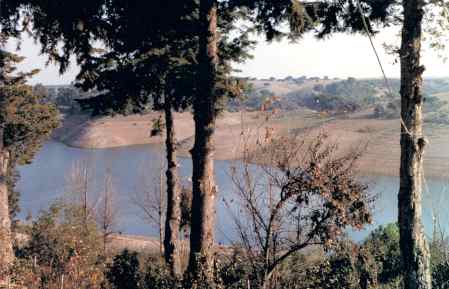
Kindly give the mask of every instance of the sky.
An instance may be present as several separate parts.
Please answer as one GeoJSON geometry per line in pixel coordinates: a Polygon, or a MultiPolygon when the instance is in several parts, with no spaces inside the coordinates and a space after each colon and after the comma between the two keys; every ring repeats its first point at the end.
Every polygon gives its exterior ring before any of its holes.
{"type": "MultiPolygon", "coordinates": [[[[318,40],[311,35],[307,35],[295,44],[286,41],[267,43],[261,38],[253,52],[254,58],[243,64],[239,64],[234,67],[242,71],[237,75],[261,78],[275,77],[282,78],[289,76],[298,77],[304,75],[309,77],[316,76],[321,77],[326,76],[344,78],[350,77],[363,78],[373,78],[382,77],[381,72],[367,36],[361,35],[336,34],[328,39],[318,40]]],[[[41,69],[41,73],[34,77],[31,82],[32,84],[41,83],[48,85],[54,85],[67,84],[73,81],[78,71],[78,67],[73,63],[67,73],[60,75],[57,66],[53,65],[46,66],[46,57],[39,54],[39,47],[30,38],[24,38],[21,47],[17,53],[27,58],[19,68],[24,71],[36,68],[41,69]]],[[[389,28],[377,34],[373,39],[388,77],[399,77],[399,64],[395,63],[395,57],[387,53],[383,47],[383,43],[399,46],[398,28],[389,28]]],[[[445,62],[439,55],[445,53],[434,51],[424,44],[422,63],[426,66],[425,77],[438,77],[449,76],[449,62],[445,62]]],[[[8,50],[14,50],[16,46],[14,41],[8,44],[8,50]]]]}

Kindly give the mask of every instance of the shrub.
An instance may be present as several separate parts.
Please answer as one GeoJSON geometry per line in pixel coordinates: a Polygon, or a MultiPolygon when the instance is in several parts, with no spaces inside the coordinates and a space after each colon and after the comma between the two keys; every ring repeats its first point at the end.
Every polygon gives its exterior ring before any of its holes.
{"type": "Polygon", "coordinates": [[[432,288],[437,289],[448,289],[449,287],[449,262],[445,260],[445,262],[437,264],[438,265],[433,266],[432,275],[432,288]]]}
{"type": "Polygon", "coordinates": [[[378,267],[378,279],[379,283],[386,284],[395,280],[400,277],[401,271],[401,262],[399,242],[399,229],[397,224],[387,224],[389,225],[379,227],[372,232],[362,245],[373,257],[378,267]]]}
{"type": "MultiPolygon", "coordinates": [[[[125,250],[122,253],[114,257],[112,263],[109,267],[106,276],[112,287],[116,289],[139,289],[141,284],[141,274],[139,270],[139,266],[140,264],[136,253],[125,250]]],[[[159,288],[158,286],[153,288],[159,288]]]]}
{"type": "Polygon", "coordinates": [[[53,203],[48,210],[42,211],[40,215],[31,225],[30,238],[27,246],[20,250],[15,266],[13,278],[15,283],[26,285],[28,289],[40,288],[44,289],[60,288],[63,283],[65,288],[96,289],[102,288],[104,281],[104,261],[101,254],[101,241],[94,220],[84,218],[82,207],[60,203],[53,203]]]}

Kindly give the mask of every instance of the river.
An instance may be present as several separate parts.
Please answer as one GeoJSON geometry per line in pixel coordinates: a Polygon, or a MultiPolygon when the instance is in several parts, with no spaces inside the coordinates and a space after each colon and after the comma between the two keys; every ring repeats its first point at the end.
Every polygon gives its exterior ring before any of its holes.
{"type": "MultiPolygon", "coordinates": [[[[36,156],[32,164],[19,167],[21,178],[17,185],[17,189],[21,192],[20,206],[22,210],[19,217],[23,219],[29,214],[36,217],[41,209],[46,209],[50,203],[66,195],[67,187],[67,176],[75,162],[84,161],[92,165],[92,177],[90,181],[90,198],[94,200],[103,187],[105,171],[110,168],[117,197],[119,221],[117,227],[118,231],[128,234],[145,235],[157,235],[157,228],[146,221],[142,213],[132,200],[137,193],[142,190],[145,184],[158,183],[162,158],[161,150],[158,146],[142,145],[105,149],[82,149],[69,147],[59,142],[51,141],[46,143],[36,156]]],[[[348,232],[354,240],[361,240],[374,228],[380,225],[393,222],[397,219],[397,194],[399,181],[397,177],[376,176],[367,178],[370,191],[377,195],[374,207],[374,223],[366,227],[363,231],[348,232]]],[[[229,173],[231,162],[227,161],[215,161],[215,167],[216,181],[218,185],[219,193],[217,200],[217,240],[222,243],[227,243],[231,240],[236,238],[233,221],[229,214],[229,210],[222,201],[223,197],[231,196],[233,187],[229,173]]],[[[449,226],[449,212],[446,208],[449,200],[446,192],[448,182],[440,180],[427,180],[427,188],[424,195],[424,222],[427,234],[431,234],[432,226],[432,214],[439,214],[438,219],[446,233],[449,226]]],[[[190,176],[191,172],[191,159],[181,158],[179,169],[185,183],[190,176]]]]}

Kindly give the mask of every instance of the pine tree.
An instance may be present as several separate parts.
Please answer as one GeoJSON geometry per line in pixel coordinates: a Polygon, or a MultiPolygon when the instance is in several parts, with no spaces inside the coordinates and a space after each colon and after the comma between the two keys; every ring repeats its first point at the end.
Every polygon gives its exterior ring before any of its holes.
{"type": "MultiPolygon", "coordinates": [[[[198,43],[196,39],[198,20],[195,15],[197,9],[196,4],[192,1],[191,6],[182,17],[184,30],[180,32],[174,29],[168,29],[157,36],[153,35],[151,41],[145,42],[139,46],[128,45],[126,51],[120,41],[114,42],[110,49],[124,51],[119,57],[116,52],[108,53],[99,58],[92,59],[88,65],[84,65],[77,84],[85,89],[95,88],[105,92],[92,99],[78,100],[84,109],[92,109],[94,114],[111,112],[126,113],[126,108],[130,108],[134,112],[139,112],[147,108],[150,102],[153,109],[164,111],[166,132],[167,175],[167,207],[164,244],[165,258],[175,276],[180,276],[178,245],[179,224],[181,219],[180,194],[176,158],[176,140],[174,132],[172,110],[183,110],[192,103],[196,92],[202,90],[195,81],[198,75],[196,61],[198,52],[198,43]]],[[[238,62],[243,60],[249,56],[247,49],[251,47],[253,42],[249,40],[246,30],[236,38],[228,37],[228,32],[235,29],[235,19],[237,15],[223,11],[223,19],[219,26],[223,36],[219,40],[220,48],[218,52],[220,59],[217,74],[217,99],[223,100],[213,102],[213,109],[214,113],[221,109],[225,99],[235,96],[238,91],[238,82],[229,78],[231,69],[230,61],[238,62]]]]}
{"type": "Polygon", "coordinates": [[[26,79],[38,72],[36,70],[29,73],[16,73],[16,64],[21,62],[24,59],[0,49],[0,64],[1,68],[0,81],[0,191],[0,239],[0,263],[7,267],[11,264],[14,258],[12,250],[10,208],[10,202],[9,197],[12,195],[10,190],[15,178],[15,168],[17,164],[23,164],[30,163],[34,155],[39,149],[44,141],[58,124],[58,117],[56,109],[53,105],[43,103],[39,97],[32,94],[32,87],[26,84],[26,79]]]}
{"type": "Polygon", "coordinates": [[[138,62],[132,59],[126,64],[127,68],[121,66],[109,71],[93,68],[98,74],[98,78],[87,81],[81,77],[78,84],[84,88],[93,87],[109,87],[103,95],[99,95],[94,98],[79,100],[80,104],[86,109],[92,108],[95,114],[119,113],[126,114],[127,108],[136,113],[144,111],[149,107],[155,110],[163,110],[165,121],[157,120],[157,127],[152,130],[151,134],[159,134],[165,129],[166,161],[167,203],[165,223],[164,248],[165,259],[174,277],[181,277],[180,255],[178,242],[181,216],[181,206],[180,187],[177,167],[176,150],[176,140],[173,115],[173,110],[182,111],[187,107],[192,96],[191,88],[182,89],[180,77],[185,81],[189,74],[182,63],[176,60],[175,55],[167,51],[164,58],[158,49],[158,59],[149,60],[148,46],[146,56],[140,55],[138,62]],[[119,97],[124,97],[123,105],[113,107],[107,100],[113,100],[119,97]],[[146,74],[142,77],[140,69],[153,71],[151,75],[146,74]],[[130,78],[130,82],[121,83],[120,79],[130,78]],[[115,87],[108,84],[110,80],[115,83],[115,87]],[[175,87],[171,82],[176,82],[175,87]],[[140,97],[144,95],[144,100],[140,97]]]}

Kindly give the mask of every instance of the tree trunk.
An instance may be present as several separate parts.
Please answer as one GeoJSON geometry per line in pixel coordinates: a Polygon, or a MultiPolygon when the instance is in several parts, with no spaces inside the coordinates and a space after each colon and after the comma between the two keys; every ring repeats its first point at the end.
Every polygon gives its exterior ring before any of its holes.
{"type": "MultiPolygon", "coordinates": [[[[11,227],[11,222],[9,213],[8,192],[8,188],[6,180],[7,176],[9,159],[9,154],[7,150],[0,144],[0,272],[7,269],[12,264],[14,257],[12,248],[11,227]]],[[[3,138],[3,129],[0,129],[0,142],[3,138]]]]}
{"type": "Polygon", "coordinates": [[[170,268],[171,272],[174,277],[179,277],[181,273],[179,254],[179,242],[178,237],[180,228],[181,212],[181,205],[180,190],[177,171],[176,148],[176,139],[175,135],[171,101],[169,95],[165,101],[165,112],[166,134],[166,145],[167,167],[166,175],[167,181],[167,208],[165,224],[164,247],[164,253],[165,259],[170,268]]]}
{"type": "Polygon", "coordinates": [[[400,140],[401,148],[400,181],[400,188],[398,198],[400,237],[400,245],[403,264],[404,289],[426,289],[431,288],[431,280],[429,264],[429,252],[423,231],[422,221],[422,212],[423,151],[425,144],[422,128],[422,107],[423,103],[422,86],[422,74],[425,68],[420,65],[421,30],[424,0],[403,0],[404,16],[402,35],[402,42],[400,55],[401,61],[401,116],[404,123],[401,127],[401,136],[400,140]]]}
{"type": "Polygon", "coordinates": [[[164,197],[166,192],[164,190],[164,176],[163,178],[164,173],[162,171],[163,163],[161,163],[161,169],[159,186],[160,184],[159,191],[159,202],[158,206],[159,236],[160,246],[159,248],[161,257],[162,256],[164,256],[164,242],[165,232],[164,228],[165,226],[164,217],[165,217],[163,212],[164,208],[164,197]]]}
{"type": "Polygon", "coordinates": [[[214,181],[214,165],[213,161],[214,143],[213,136],[215,128],[216,112],[215,107],[216,97],[216,78],[218,58],[217,53],[217,9],[215,0],[200,0],[200,20],[199,59],[198,94],[193,103],[195,127],[195,142],[191,152],[193,165],[192,186],[193,199],[192,204],[192,212],[190,244],[189,272],[194,279],[204,278],[208,281],[212,281],[213,269],[213,255],[215,220],[215,205],[216,189],[214,181]]]}

